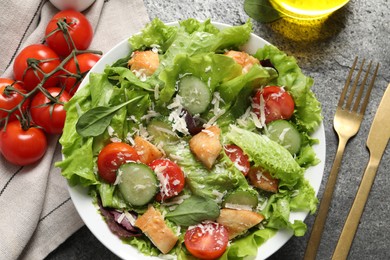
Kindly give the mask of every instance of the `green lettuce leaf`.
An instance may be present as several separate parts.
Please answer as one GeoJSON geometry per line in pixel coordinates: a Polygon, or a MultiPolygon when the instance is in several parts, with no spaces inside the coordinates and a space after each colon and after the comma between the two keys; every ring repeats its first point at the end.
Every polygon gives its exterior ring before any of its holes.
{"type": "Polygon", "coordinates": [[[78,135],[74,128],[80,115],[90,109],[91,105],[90,92],[90,85],[87,85],[75,94],[75,96],[63,106],[67,112],[67,115],[62,136],[59,141],[62,146],[62,152],[65,158],[61,161],[56,163],[55,165],[60,168],[63,176],[69,181],[70,185],[75,185],[79,184],[84,186],[95,185],[97,181],[94,171],[94,162],[92,145],[93,143],[93,138],[84,138],[78,135]]]}
{"type": "Polygon", "coordinates": [[[274,177],[280,180],[279,186],[285,186],[289,188],[293,187],[303,175],[303,170],[288,151],[278,143],[273,141],[266,137],[237,127],[232,125],[230,131],[226,134],[226,138],[243,149],[244,153],[247,154],[256,167],[259,166],[269,172],[274,177]]]}
{"type": "Polygon", "coordinates": [[[241,74],[241,67],[230,58],[224,55],[209,53],[207,54],[190,56],[185,54],[177,55],[174,62],[174,66],[165,69],[161,72],[159,78],[166,84],[160,93],[160,102],[169,102],[176,90],[176,85],[181,76],[187,74],[193,75],[199,78],[209,86],[210,91],[214,91],[218,84],[219,84],[241,74]]]}
{"type": "Polygon", "coordinates": [[[172,42],[176,35],[178,28],[174,26],[170,26],[166,25],[159,19],[155,18],[149,23],[145,27],[140,34],[136,34],[130,38],[129,37],[129,42],[132,48],[133,49],[137,50],[141,49],[145,49],[154,45],[158,45],[161,49],[161,50],[165,52],[172,42]]]}
{"type": "Polygon", "coordinates": [[[279,75],[275,83],[280,86],[284,86],[292,95],[295,103],[295,109],[294,116],[297,126],[310,133],[317,129],[322,120],[321,111],[321,106],[319,102],[315,97],[314,93],[310,89],[313,83],[313,79],[304,75],[298,65],[294,57],[290,56],[271,45],[268,45],[263,48],[258,50],[254,56],[260,60],[266,59],[270,59],[272,63],[278,71],[279,75]]]}
{"type": "Polygon", "coordinates": [[[207,197],[220,200],[224,194],[239,187],[243,189],[253,189],[248,183],[242,173],[237,169],[233,163],[223,151],[220,156],[221,158],[211,170],[206,169],[201,162],[197,160],[189,148],[188,143],[182,142],[175,144],[166,144],[163,148],[169,157],[176,158],[182,158],[177,162],[186,174],[186,182],[193,194],[204,197],[207,197]]]}
{"type": "Polygon", "coordinates": [[[253,89],[257,86],[266,84],[271,81],[277,77],[277,73],[274,69],[266,68],[255,64],[249,71],[249,72],[236,77],[229,81],[222,83],[218,89],[224,102],[228,104],[239,97],[241,99],[242,97],[238,95],[243,88],[248,85],[251,85],[253,89]],[[250,84],[254,81],[256,81],[256,84],[250,84]]]}

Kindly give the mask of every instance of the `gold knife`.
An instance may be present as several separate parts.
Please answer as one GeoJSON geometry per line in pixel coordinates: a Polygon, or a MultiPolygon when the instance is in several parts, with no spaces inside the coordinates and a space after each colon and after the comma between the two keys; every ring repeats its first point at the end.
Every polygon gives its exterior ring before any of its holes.
{"type": "Polygon", "coordinates": [[[342,260],[347,259],[353,240],[371,188],[374,181],[377,169],[388,142],[390,135],[390,84],[389,84],[383,96],[371,126],[367,141],[367,147],[370,153],[370,158],[355,198],[340,236],[332,257],[333,260],[342,260]]]}

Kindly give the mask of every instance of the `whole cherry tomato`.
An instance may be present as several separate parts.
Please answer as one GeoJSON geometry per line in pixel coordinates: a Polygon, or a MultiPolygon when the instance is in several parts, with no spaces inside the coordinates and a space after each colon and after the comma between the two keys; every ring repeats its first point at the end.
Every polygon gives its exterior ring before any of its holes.
{"type": "Polygon", "coordinates": [[[65,57],[69,55],[73,49],[82,50],[86,50],[89,46],[92,40],[93,36],[93,30],[91,25],[87,18],[81,13],[71,9],[61,11],[54,15],[48,24],[45,31],[46,39],[47,44],[60,56],[65,57]]]}
{"type": "MultiPolygon", "coordinates": [[[[14,75],[15,79],[19,81],[23,81],[25,89],[29,91],[33,90],[42,80],[44,75],[42,73],[49,73],[56,69],[60,62],[60,58],[53,50],[46,46],[42,44],[35,44],[26,47],[16,56],[13,67],[14,75]]],[[[59,80],[58,76],[59,72],[52,76],[44,83],[43,87],[56,86],[59,80]]]]}
{"type": "Polygon", "coordinates": [[[39,129],[40,128],[31,127],[26,130],[22,128],[21,123],[17,120],[7,123],[5,130],[0,130],[0,148],[1,152],[7,161],[16,165],[28,165],[37,162],[45,153],[47,149],[47,140],[43,130],[39,129]]]}
{"type": "Polygon", "coordinates": [[[30,111],[33,122],[38,125],[42,127],[47,133],[54,134],[61,134],[64,126],[66,116],[66,112],[64,109],[64,104],[70,100],[71,96],[65,91],[61,92],[61,88],[54,87],[52,88],[48,88],[47,91],[52,97],[57,99],[58,103],[51,100],[42,92],[37,93],[33,98],[31,102],[30,111]]]}
{"type": "Polygon", "coordinates": [[[76,74],[82,75],[82,77],[78,79],[74,78],[76,77],[62,75],[64,76],[60,78],[62,79],[59,81],[61,82],[61,86],[65,86],[66,91],[72,95],[73,96],[81,82],[86,73],[95,65],[100,58],[100,56],[90,53],[84,53],[86,54],[81,54],[76,56],[77,62],[77,66],[76,64],[76,60],[73,58],[66,63],[64,67],[65,70],[71,73],[76,74]]]}
{"type": "Polygon", "coordinates": [[[264,88],[257,91],[253,99],[253,112],[261,119],[262,108],[261,99],[263,99],[264,105],[264,109],[265,123],[280,119],[290,119],[293,114],[295,105],[293,99],[290,94],[281,87],[277,86],[268,86],[264,88]]]}
{"type": "Polygon", "coordinates": [[[140,158],[135,149],[131,145],[124,143],[119,142],[115,143],[111,143],[105,146],[99,153],[97,163],[99,175],[102,179],[109,183],[114,183],[116,179],[116,172],[120,166],[128,161],[139,161],[140,158]]]}
{"type": "MultiPolygon", "coordinates": [[[[8,112],[1,110],[2,109],[10,110],[16,108],[23,100],[23,96],[19,93],[26,93],[26,91],[21,85],[10,79],[6,78],[0,78],[0,120],[0,124],[3,123],[8,114],[8,112]]],[[[20,115],[19,108],[10,114],[9,120],[16,119],[16,115],[20,115]]],[[[22,105],[22,111],[25,111],[29,103],[29,99],[26,99],[22,105]]]]}

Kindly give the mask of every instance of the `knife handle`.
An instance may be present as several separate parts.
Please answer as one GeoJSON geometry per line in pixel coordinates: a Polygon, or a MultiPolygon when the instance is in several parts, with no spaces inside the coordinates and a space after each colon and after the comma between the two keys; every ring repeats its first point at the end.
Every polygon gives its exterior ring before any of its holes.
{"type": "Polygon", "coordinates": [[[370,190],[374,181],[377,170],[379,164],[379,160],[370,155],[370,159],[365,171],[363,177],[352,206],[349,213],[343,228],[331,260],[342,260],[347,259],[349,252],[363,212],[365,205],[367,201],[370,190]]]}

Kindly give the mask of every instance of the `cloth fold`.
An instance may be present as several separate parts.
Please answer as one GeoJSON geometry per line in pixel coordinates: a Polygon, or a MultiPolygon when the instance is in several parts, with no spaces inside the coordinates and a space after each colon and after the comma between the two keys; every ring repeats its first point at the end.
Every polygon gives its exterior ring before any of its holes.
{"type": "MultiPolygon", "coordinates": [[[[68,192],[66,180],[62,177],[59,169],[54,167],[54,162],[61,160],[61,148],[58,142],[58,136],[48,136],[48,149],[44,157],[36,164],[23,167],[12,165],[0,155],[0,259],[42,259],[58,246],[83,225],[83,223],[75,209],[68,192]]],[[[1,77],[13,78],[12,67],[12,62],[15,57],[25,46],[42,41],[47,23],[58,10],[48,0],[6,0],[1,3],[0,10],[1,19],[0,24],[0,71],[1,77]]],[[[94,28],[94,39],[89,49],[100,50],[105,53],[122,40],[139,31],[149,20],[147,12],[142,0],[96,0],[94,4],[84,12],[94,28]]]]}

